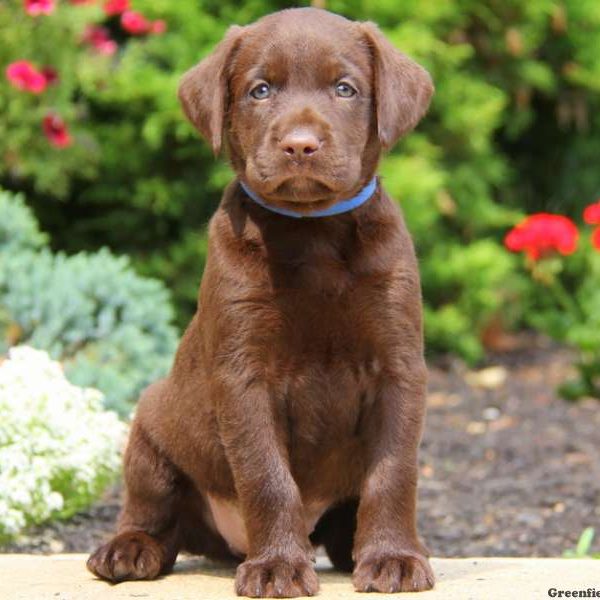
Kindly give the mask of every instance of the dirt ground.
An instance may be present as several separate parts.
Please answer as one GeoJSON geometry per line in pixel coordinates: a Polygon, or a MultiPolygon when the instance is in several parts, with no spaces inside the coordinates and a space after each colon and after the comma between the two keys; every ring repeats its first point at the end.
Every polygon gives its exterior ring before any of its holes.
{"type": "MultiPolygon", "coordinates": [[[[600,402],[589,398],[572,405],[556,397],[555,387],[569,376],[572,357],[567,351],[537,338],[527,338],[520,348],[507,353],[490,356],[486,368],[470,372],[461,362],[451,360],[431,366],[427,421],[422,442],[419,517],[420,531],[433,555],[442,557],[479,556],[559,556],[574,545],[585,526],[595,526],[598,534],[593,548],[600,552],[600,402]]],[[[117,486],[92,508],[68,521],[34,529],[15,543],[0,550],[6,552],[89,552],[110,534],[118,511],[121,490],[117,486]]]]}

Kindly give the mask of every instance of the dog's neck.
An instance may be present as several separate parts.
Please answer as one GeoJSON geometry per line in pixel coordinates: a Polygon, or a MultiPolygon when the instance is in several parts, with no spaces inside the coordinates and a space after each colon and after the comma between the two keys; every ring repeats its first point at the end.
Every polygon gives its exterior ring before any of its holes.
{"type": "Polygon", "coordinates": [[[316,218],[336,215],[348,212],[366,203],[374,194],[377,188],[377,178],[375,175],[356,195],[351,198],[340,201],[325,209],[305,213],[284,208],[274,206],[268,203],[259,196],[241,180],[239,182],[246,195],[262,207],[272,212],[282,215],[294,218],[316,218]]]}

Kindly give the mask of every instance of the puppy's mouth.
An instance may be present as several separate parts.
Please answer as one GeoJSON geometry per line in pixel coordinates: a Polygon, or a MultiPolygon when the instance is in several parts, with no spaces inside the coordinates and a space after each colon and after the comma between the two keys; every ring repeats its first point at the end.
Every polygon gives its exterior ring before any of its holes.
{"type": "Polygon", "coordinates": [[[352,196],[358,182],[357,175],[360,171],[360,164],[354,165],[355,161],[347,160],[343,162],[332,157],[323,164],[317,161],[295,164],[271,163],[250,158],[246,163],[245,179],[252,191],[269,204],[278,207],[305,213],[327,209],[337,202],[352,196]]]}
{"type": "Polygon", "coordinates": [[[339,187],[340,182],[329,181],[314,175],[295,174],[290,176],[282,176],[266,180],[257,185],[251,186],[265,201],[279,207],[291,209],[301,212],[309,212],[327,208],[338,200],[344,189],[339,187]]]}
{"type": "Polygon", "coordinates": [[[275,185],[268,193],[268,199],[289,204],[310,204],[311,208],[318,204],[329,201],[335,196],[336,191],[328,184],[318,179],[302,176],[294,176],[283,180],[275,185]]]}

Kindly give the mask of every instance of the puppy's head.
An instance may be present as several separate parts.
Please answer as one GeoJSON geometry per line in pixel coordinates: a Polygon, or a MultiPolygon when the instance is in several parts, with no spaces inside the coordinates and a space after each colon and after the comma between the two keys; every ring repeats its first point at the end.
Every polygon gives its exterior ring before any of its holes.
{"type": "Polygon", "coordinates": [[[357,23],[319,9],[291,9],[272,14],[247,27],[232,27],[213,53],[185,74],[180,85],[179,96],[187,116],[218,154],[224,137],[230,151],[231,160],[241,179],[263,198],[274,205],[308,211],[323,208],[355,194],[374,174],[381,149],[390,147],[404,134],[411,130],[427,110],[433,90],[431,79],[425,70],[393,47],[373,23],[357,23]]]}

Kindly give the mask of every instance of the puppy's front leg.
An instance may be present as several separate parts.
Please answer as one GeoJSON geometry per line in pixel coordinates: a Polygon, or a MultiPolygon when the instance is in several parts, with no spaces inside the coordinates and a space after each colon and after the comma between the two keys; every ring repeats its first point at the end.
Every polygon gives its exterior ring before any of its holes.
{"type": "Polygon", "coordinates": [[[415,520],[417,476],[417,451],[421,433],[425,399],[425,366],[416,359],[410,377],[390,376],[380,385],[378,397],[368,423],[368,471],[362,487],[357,519],[357,528],[353,553],[355,564],[353,582],[357,591],[399,592],[420,591],[433,587],[434,577],[427,558],[427,550],[418,539],[415,520]]]}
{"type": "Polygon", "coordinates": [[[303,517],[301,496],[290,471],[287,450],[277,428],[274,408],[266,386],[259,382],[223,384],[219,394],[218,420],[220,433],[231,469],[248,536],[248,549],[246,560],[238,568],[236,578],[236,591],[238,595],[254,597],[292,597],[312,595],[318,591],[318,581],[312,564],[313,554],[303,517]]]}

